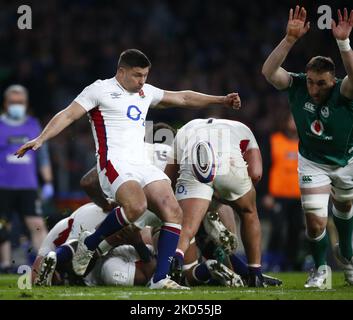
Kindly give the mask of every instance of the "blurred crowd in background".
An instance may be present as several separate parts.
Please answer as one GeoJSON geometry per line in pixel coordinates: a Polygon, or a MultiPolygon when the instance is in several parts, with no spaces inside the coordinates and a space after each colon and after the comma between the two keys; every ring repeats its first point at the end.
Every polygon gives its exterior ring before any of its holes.
{"type": "MultiPolygon", "coordinates": [[[[113,77],[120,52],[128,48],[139,48],[152,60],[152,68],[147,82],[163,89],[172,90],[188,89],[216,95],[239,91],[242,101],[242,110],[236,111],[213,106],[204,111],[177,110],[150,110],[148,120],[165,122],[176,128],[195,118],[216,117],[241,121],[250,127],[258,141],[264,160],[264,180],[257,186],[259,211],[266,229],[270,230],[273,223],[274,205],[268,198],[269,172],[271,161],[270,136],[278,130],[284,130],[289,111],[286,96],[272,89],[266,82],[261,73],[262,63],[284,35],[289,11],[297,2],[287,0],[279,1],[186,1],[160,0],[136,1],[80,0],[52,0],[48,1],[26,1],[32,7],[32,30],[21,30],[17,28],[18,6],[24,4],[16,1],[1,1],[0,10],[0,93],[10,85],[18,82],[28,89],[30,113],[39,119],[43,127],[55,113],[68,105],[84,88],[95,80],[113,77]]],[[[84,117],[48,143],[54,177],[55,197],[44,206],[49,224],[87,200],[79,186],[80,177],[95,165],[94,145],[88,120],[84,117]]],[[[303,72],[308,59],[315,55],[330,55],[336,63],[338,78],[345,74],[331,30],[319,30],[315,24],[318,18],[317,9],[318,5],[308,1],[309,18],[312,22],[310,32],[294,47],[284,66],[290,71],[303,72]]],[[[296,253],[298,261],[287,263],[270,261],[273,270],[300,269],[305,265],[305,252],[296,253]]],[[[297,222],[301,223],[296,232],[300,241],[304,241],[302,215],[299,211],[297,222]]],[[[283,253],[287,249],[281,248],[272,249],[283,253]]],[[[278,244],[283,242],[280,238],[274,241],[278,244]]],[[[286,230],[284,226],[279,226],[280,230],[286,230]]],[[[340,5],[334,2],[333,8],[340,5]]],[[[271,243],[269,234],[267,244],[271,243]]]]}

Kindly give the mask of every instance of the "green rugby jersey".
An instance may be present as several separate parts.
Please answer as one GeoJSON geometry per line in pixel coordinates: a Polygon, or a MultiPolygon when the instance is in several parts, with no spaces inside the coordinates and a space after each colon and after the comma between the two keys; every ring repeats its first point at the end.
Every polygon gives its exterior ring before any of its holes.
{"type": "Polygon", "coordinates": [[[306,84],[306,74],[301,73],[299,74],[291,73],[293,80],[291,86],[287,89],[290,107],[297,127],[299,138],[299,151],[301,155],[308,159],[317,163],[323,164],[345,166],[349,159],[353,157],[353,100],[350,100],[340,94],[340,89],[342,80],[338,78],[328,101],[322,105],[315,105],[308,92],[306,84]]]}

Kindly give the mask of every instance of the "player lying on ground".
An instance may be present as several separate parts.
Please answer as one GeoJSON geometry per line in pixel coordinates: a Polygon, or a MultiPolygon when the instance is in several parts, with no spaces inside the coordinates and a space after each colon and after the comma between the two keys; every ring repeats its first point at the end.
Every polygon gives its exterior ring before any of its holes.
{"type": "Polygon", "coordinates": [[[335,66],[331,58],[319,56],[311,58],[306,67],[306,73],[290,73],[281,67],[293,45],[309,31],[309,24],[306,20],[306,9],[296,6],[295,10],[290,9],[286,36],[273,51],[264,63],[262,71],[268,82],[279,90],[284,90],[288,93],[289,101],[299,135],[299,144],[298,167],[302,206],[304,211],[306,220],[307,236],[311,243],[311,250],[315,263],[315,268],[310,274],[304,287],[322,287],[326,280],[326,256],[329,243],[328,236],[326,232],[329,199],[331,195],[333,205],[332,209],[334,221],[339,235],[339,243],[336,247],[335,254],[344,269],[345,279],[349,284],[353,284],[353,252],[352,248],[353,214],[352,200],[353,196],[353,68],[353,52],[349,44],[349,38],[353,24],[353,10],[349,16],[346,8],[342,14],[338,9],[338,24],[332,19],[332,33],[337,42],[347,75],[343,80],[335,77],[335,66]]]}
{"type": "MultiPolygon", "coordinates": [[[[100,247],[95,262],[84,277],[79,277],[73,272],[71,263],[74,250],[77,245],[77,237],[81,228],[94,232],[95,226],[105,219],[105,215],[101,208],[90,202],[77,210],[71,216],[58,222],[50,232],[43,243],[33,266],[32,280],[35,285],[46,286],[64,284],[93,286],[100,285],[120,285],[124,286],[141,285],[146,285],[155,271],[156,263],[155,254],[158,244],[159,232],[156,232],[152,243],[151,227],[137,228],[129,225],[107,239],[109,247],[100,247]],[[154,248],[151,243],[155,244],[154,248]]],[[[222,285],[231,287],[242,286],[241,278],[222,264],[214,260],[207,260],[197,265],[198,255],[197,247],[191,247],[192,251],[187,253],[189,259],[196,262],[198,269],[207,267],[207,273],[203,272],[202,282],[190,280],[189,284],[207,284],[222,285]]],[[[190,273],[190,279],[199,279],[194,277],[190,273]]],[[[200,271],[196,270],[194,274],[199,275],[200,271]]]]}
{"type": "Polygon", "coordinates": [[[113,248],[109,253],[105,252],[106,248],[102,246],[97,252],[95,260],[95,264],[87,274],[83,276],[77,276],[72,269],[72,259],[74,251],[77,246],[77,238],[82,228],[89,231],[94,232],[95,228],[104,220],[106,215],[99,207],[92,203],[89,203],[79,208],[70,216],[58,222],[49,233],[42,245],[38,255],[32,267],[32,280],[35,285],[46,285],[67,283],[73,285],[87,285],[91,286],[99,284],[145,285],[155,270],[156,262],[153,253],[150,231],[145,229],[141,230],[132,226],[128,226],[120,231],[117,235],[110,236],[107,240],[110,245],[108,249],[113,248]]]}

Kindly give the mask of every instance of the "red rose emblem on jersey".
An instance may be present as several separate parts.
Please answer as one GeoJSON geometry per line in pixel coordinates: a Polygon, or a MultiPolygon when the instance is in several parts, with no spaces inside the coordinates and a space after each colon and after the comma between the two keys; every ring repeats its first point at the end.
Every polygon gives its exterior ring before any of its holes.
{"type": "Polygon", "coordinates": [[[315,134],[319,136],[321,136],[324,130],[324,127],[321,121],[319,120],[315,120],[311,125],[311,131],[315,134]]]}
{"type": "Polygon", "coordinates": [[[141,98],[145,98],[145,95],[143,90],[142,89],[139,91],[139,95],[141,98]]]}

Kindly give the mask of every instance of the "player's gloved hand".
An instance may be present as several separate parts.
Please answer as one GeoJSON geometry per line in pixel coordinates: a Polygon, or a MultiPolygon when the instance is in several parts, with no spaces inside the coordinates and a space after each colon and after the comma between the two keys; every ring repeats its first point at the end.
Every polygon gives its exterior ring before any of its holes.
{"type": "Polygon", "coordinates": [[[41,196],[43,200],[47,200],[53,197],[54,193],[54,187],[52,183],[47,183],[43,185],[42,189],[41,196]]]}

